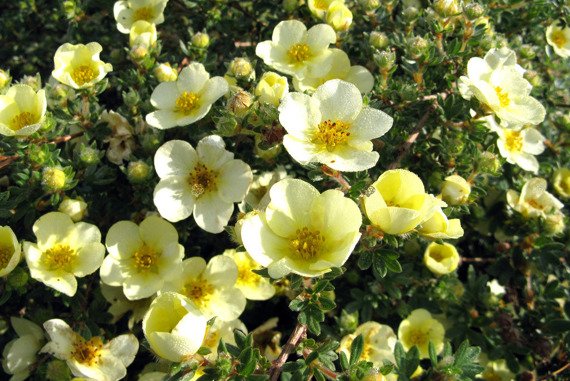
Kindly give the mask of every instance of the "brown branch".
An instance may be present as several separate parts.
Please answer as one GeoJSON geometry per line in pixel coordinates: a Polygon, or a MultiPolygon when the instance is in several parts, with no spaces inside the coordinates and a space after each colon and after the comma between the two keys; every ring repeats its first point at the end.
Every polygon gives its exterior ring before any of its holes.
{"type": "Polygon", "coordinates": [[[292,333],[287,342],[283,347],[281,352],[277,359],[274,361],[270,369],[270,381],[277,381],[281,372],[283,366],[287,360],[288,356],[292,353],[303,338],[306,337],[307,326],[303,324],[298,323],[295,327],[292,333]]]}
{"type": "Polygon", "coordinates": [[[0,169],[2,169],[7,166],[11,164],[13,162],[19,159],[21,157],[18,155],[13,155],[9,156],[0,156],[0,169]]]}
{"type": "Polygon", "coordinates": [[[430,107],[426,111],[404,144],[398,149],[399,153],[395,161],[388,166],[388,169],[395,169],[399,167],[402,160],[408,152],[413,144],[417,139],[422,129],[427,122],[431,114],[434,110],[434,105],[430,105],[430,107]]]}
{"type": "Polygon", "coordinates": [[[469,263],[491,263],[496,261],[496,258],[486,258],[476,257],[470,258],[466,257],[462,257],[461,260],[462,262],[469,263]]]}
{"type": "Polygon", "coordinates": [[[539,380],[555,379],[554,378],[554,376],[556,376],[560,374],[569,368],[570,368],[570,362],[568,363],[567,363],[563,366],[557,370],[551,373],[541,377],[539,380]]]}
{"type": "Polygon", "coordinates": [[[82,136],[85,132],[86,131],[82,131],[72,134],[65,135],[57,137],[49,141],[48,143],[52,143],[57,144],[66,142],[78,137],[82,136]]]}

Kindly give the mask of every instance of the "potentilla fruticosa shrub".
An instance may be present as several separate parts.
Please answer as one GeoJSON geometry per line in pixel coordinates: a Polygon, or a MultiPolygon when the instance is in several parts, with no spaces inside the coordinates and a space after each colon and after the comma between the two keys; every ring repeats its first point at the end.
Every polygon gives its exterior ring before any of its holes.
{"type": "Polygon", "coordinates": [[[387,0],[122,0],[2,1],[0,16],[0,339],[5,380],[373,380],[570,380],[570,280],[568,214],[570,185],[570,4],[564,0],[527,1],[387,0]]]}

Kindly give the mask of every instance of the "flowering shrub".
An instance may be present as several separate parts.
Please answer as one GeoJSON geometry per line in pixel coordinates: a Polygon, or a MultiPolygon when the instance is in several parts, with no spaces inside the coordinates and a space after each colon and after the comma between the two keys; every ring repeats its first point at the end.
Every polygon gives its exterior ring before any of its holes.
{"type": "Polygon", "coordinates": [[[461,0],[127,0],[19,0],[3,3],[0,24],[0,316],[3,379],[18,380],[346,380],[570,380],[570,233],[567,227],[570,192],[570,5],[567,1],[461,0]]]}

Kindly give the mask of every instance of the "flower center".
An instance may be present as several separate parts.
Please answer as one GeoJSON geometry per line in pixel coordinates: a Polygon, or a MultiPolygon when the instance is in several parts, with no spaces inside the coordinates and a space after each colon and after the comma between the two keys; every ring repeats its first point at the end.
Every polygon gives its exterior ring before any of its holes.
{"type": "Polygon", "coordinates": [[[10,245],[11,246],[0,245],[0,269],[2,269],[6,268],[12,257],[14,252],[14,248],[10,245]]]}
{"type": "Polygon", "coordinates": [[[429,255],[431,258],[438,262],[440,262],[444,259],[447,258],[447,254],[446,256],[441,250],[437,249],[432,249],[431,251],[430,249],[429,255]]]}
{"type": "Polygon", "coordinates": [[[189,298],[200,308],[202,308],[208,304],[211,298],[214,291],[214,287],[209,283],[202,279],[196,279],[185,284],[183,288],[183,294],[189,298]]]}
{"type": "Polygon", "coordinates": [[[327,10],[328,8],[328,2],[324,0],[315,0],[314,3],[313,2],[315,8],[319,10],[327,10]]]}
{"type": "Polygon", "coordinates": [[[71,249],[68,245],[60,244],[56,244],[56,245],[47,250],[42,253],[42,260],[46,268],[50,271],[59,270],[63,270],[67,272],[71,272],[71,267],[75,260],[77,256],[76,250],[71,249]]]}
{"type": "Polygon", "coordinates": [[[142,20],[149,21],[153,19],[153,12],[151,8],[147,7],[143,7],[134,11],[133,16],[133,21],[137,21],[142,20]]]}
{"type": "Polygon", "coordinates": [[[257,285],[260,283],[261,277],[257,274],[251,270],[257,268],[255,264],[250,259],[246,261],[238,263],[236,262],[238,269],[238,278],[235,284],[244,285],[257,285]]]}
{"type": "Polygon", "coordinates": [[[134,253],[133,257],[134,267],[140,272],[156,271],[158,260],[160,254],[152,248],[144,244],[134,253]]]}
{"type": "Polygon", "coordinates": [[[508,93],[505,92],[501,87],[497,86],[495,89],[501,107],[507,107],[510,103],[510,99],[508,93]]]}
{"type": "Polygon", "coordinates": [[[37,120],[37,119],[32,113],[28,112],[22,112],[16,116],[11,120],[11,124],[10,127],[13,131],[17,131],[26,126],[34,124],[37,120]]]}
{"type": "Polygon", "coordinates": [[[72,350],[71,354],[74,359],[78,362],[82,364],[86,364],[90,366],[99,362],[101,356],[101,352],[103,345],[102,341],[100,337],[94,337],[87,341],[81,337],[77,337],[72,350]]]}
{"type": "Polygon", "coordinates": [[[290,47],[287,54],[291,63],[301,63],[309,59],[311,55],[310,50],[307,44],[297,43],[290,47]]]}
{"type": "Polygon", "coordinates": [[[561,48],[567,43],[567,39],[563,31],[561,30],[556,30],[558,31],[554,31],[551,35],[551,39],[554,44],[559,48],[561,48]]]}
{"type": "Polygon", "coordinates": [[[185,91],[180,94],[176,100],[175,105],[175,111],[179,112],[185,115],[188,115],[194,110],[198,107],[199,96],[195,93],[185,91]]]}
{"type": "Polygon", "coordinates": [[[312,259],[316,257],[320,254],[325,238],[319,231],[311,231],[306,226],[301,229],[297,229],[294,238],[290,240],[290,246],[296,257],[307,260],[308,259],[312,259]]]}
{"type": "Polygon", "coordinates": [[[217,173],[209,169],[203,164],[197,164],[193,171],[190,174],[188,178],[188,183],[191,188],[191,192],[194,197],[199,197],[205,193],[212,191],[216,189],[216,181],[217,173]]]}
{"type": "Polygon", "coordinates": [[[519,131],[515,131],[505,130],[505,132],[506,148],[511,152],[518,152],[522,151],[523,145],[523,139],[520,132],[519,131]]]}
{"type": "Polygon", "coordinates": [[[333,151],[336,146],[344,144],[348,141],[351,134],[350,131],[350,124],[340,121],[325,120],[318,125],[318,129],[315,133],[313,138],[314,142],[325,146],[328,151],[333,151]]]}
{"type": "Polygon", "coordinates": [[[419,347],[420,346],[424,345],[427,341],[427,337],[425,333],[420,330],[412,330],[408,337],[408,340],[412,347],[414,345],[419,347]]]}
{"type": "Polygon", "coordinates": [[[541,204],[541,203],[534,199],[531,199],[526,202],[535,209],[541,210],[545,209],[545,205],[541,204]]]}
{"type": "Polygon", "coordinates": [[[77,67],[72,71],[71,76],[73,80],[77,85],[81,86],[95,79],[96,77],[96,73],[91,66],[86,65],[82,65],[77,67]]]}

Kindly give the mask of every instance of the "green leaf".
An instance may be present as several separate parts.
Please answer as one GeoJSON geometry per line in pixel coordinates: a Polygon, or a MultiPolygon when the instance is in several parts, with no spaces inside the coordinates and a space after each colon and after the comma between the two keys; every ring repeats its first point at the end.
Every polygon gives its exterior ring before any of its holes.
{"type": "Polygon", "coordinates": [[[435,368],[438,362],[437,353],[434,344],[430,341],[428,345],[429,356],[431,361],[432,367],[434,367],[435,368]]]}
{"type": "Polygon", "coordinates": [[[340,365],[342,370],[344,371],[348,369],[350,365],[349,366],[349,361],[345,352],[341,350],[340,355],[340,365]]]}
{"type": "Polygon", "coordinates": [[[363,351],[364,344],[364,340],[362,336],[363,335],[358,335],[353,341],[351,344],[350,351],[350,360],[349,364],[352,366],[357,363],[363,351]]]}

